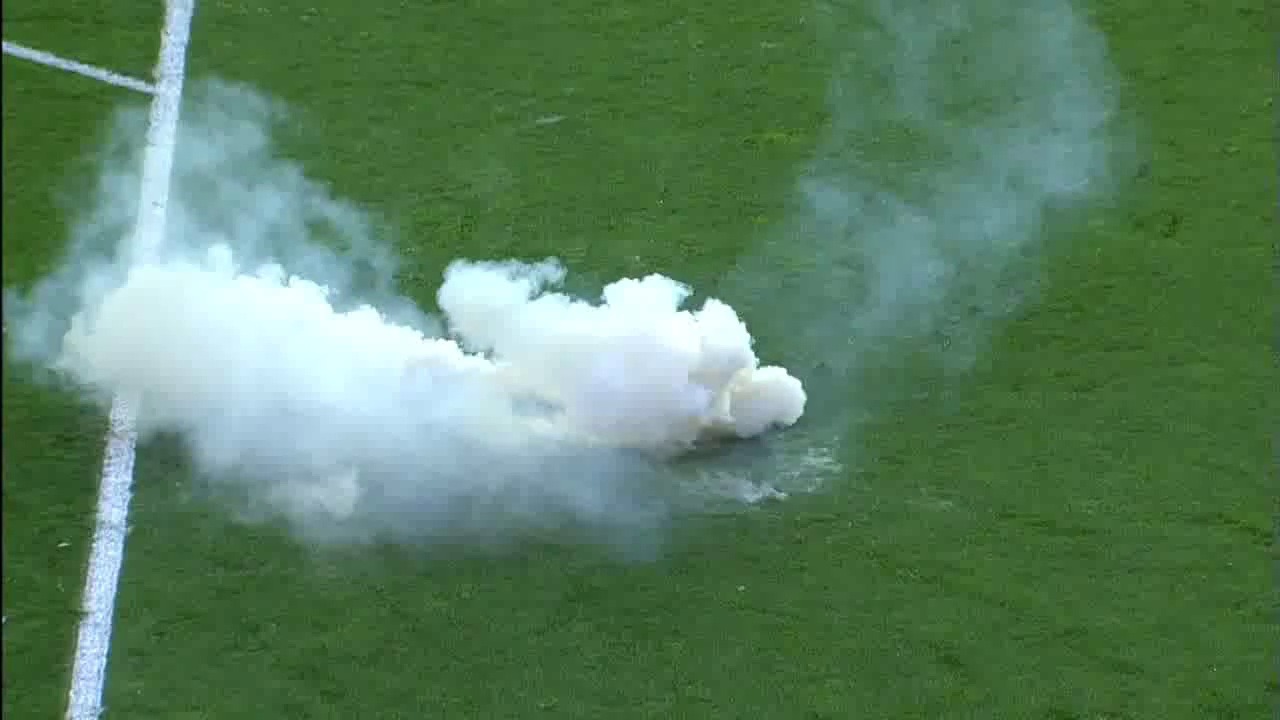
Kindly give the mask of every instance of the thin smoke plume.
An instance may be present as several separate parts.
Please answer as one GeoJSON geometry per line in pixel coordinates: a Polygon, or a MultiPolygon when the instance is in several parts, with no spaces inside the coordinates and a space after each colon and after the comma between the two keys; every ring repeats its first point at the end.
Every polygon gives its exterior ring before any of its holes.
{"type": "Polygon", "coordinates": [[[1035,295],[1050,238],[1079,210],[1106,199],[1125,148],[1115,112],[1114,82],[1103,37],[1068,0],[921,0],[917,2],[870,1],[822,4],[807,17],[833,67],[827,82],[828,121],[812,157],[799,172],[793,211],[785,224],[748,253],[719,289],[725,295],[745,300],[759,295],[766,285],[775,310],[755,322],[761,332],[789,338],[783,357],[821,401],[809,410],[810,429],[827,425],[835,436],[882,410],[881,402],[912,391],[889,380],[903,364],[925,362],[943,372],[965,371],[979,358],[998,325],[1035,295]]]}

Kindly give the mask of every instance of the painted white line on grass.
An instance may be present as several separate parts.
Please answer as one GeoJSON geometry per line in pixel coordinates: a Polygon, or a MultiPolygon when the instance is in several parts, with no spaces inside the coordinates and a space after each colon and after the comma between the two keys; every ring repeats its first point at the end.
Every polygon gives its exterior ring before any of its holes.
{"type": "MultiPolygon", "coordinates": [[[[116,397],[111,408],[98,502],[97,517],[87,571],[79,630],[73,664],[67,712],[67,720],[91,720],[100,716],[117,588],[123,558],[136,449],[136,402],[128,398],[116,397]]],[[[168,0],[143,158],[138,213],[134,232],[121,252],[130,253],[134,261],[148,258],[159,247],[165,228],[172,167],[175,152],[186,57],[195,0],[168,0]]]]}
{"type": "Polygon", "coordinates": [[[49,53],[7,41],[3,41],[3,52],[6,54],[124,88],[147,94],[154,94],[157,90],[153,85],[144,81],[102,68],[71,60],[49,53]]]}

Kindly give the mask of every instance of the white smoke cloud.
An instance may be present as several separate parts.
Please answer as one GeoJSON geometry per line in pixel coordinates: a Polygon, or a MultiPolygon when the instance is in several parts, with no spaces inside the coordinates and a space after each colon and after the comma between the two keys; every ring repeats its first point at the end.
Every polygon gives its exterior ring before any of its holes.
{"type": "MultiPolygon", "coordinates": [[[[555,291],[567,272],[558,262],[456,261],[446,269],[437,297],[441,314],[433,319],[390,293],[391,262],[362,215],[271,153],[269,126],[276,109],[246,88],[213,85],[187,103],[175,168],[167,234],[153,258],[128,261],[129,197],[137,185],[130,151],[111,155],[101,188],[101,204],[82,222],[72,251],[63,267],[10,307],[20,353],[101,400],[118,394],[137,400],[141,434],[172,433],[181,436],[202,476],[243,490],[253,514],[284,515],[320,537],[351,531],[424,537],[462,533],[493,535],[567,523],[608,526],[658,520],[666,491],[655,468],[705,441],[748,438],[796,423],[805,409],[805,391],[784,369],[759,364],[746,326],[731,307],[713,298],[686,310],[691,289],[661,274],[613,282],[595,303],[555,291]],[[373,276],[373,284],[356,282],[362,271],[373,276]]],[[[141,138],[139,114],[127,113],[116,136],[141,138]]],[[[734,491],[746,500],[764,495],[758,487],[734,491]]]]}
{"type": "Polygon", "coordinates": [[[555,262],[457,261],[445,270],[434,316],[394,293],[392,256],[365,215],[273,154],[269,126],[282,110],[247,89],[214,84],[186,102],[164,252],[147,266],[122,263],[137,203],[136,157],[144,126],[142,113],[124,113],[106,154],[97,203],[77,224],[67,262],[28,294],[5,302],[11,350],[99,398],[126,391],[142,398],[144,431],[180,434],[202,476],[245,497],[252,515],[285,515],[314,536],[383,535],[407,539],[457,536],[500,540],[525,529],[577,525],[649,529],[690,494],[742,502],[777,496],[786,483],[802,488],[841,470],[830,452],[889,395],[919,390],[896,385],[892,368],[925,358],[947,369],[965,369],[981,354],[986,338],[1035,292],[1051,223],[1066,211],[1105,199],[1117,170],[1114,84],[1103,36],[1066,0],[921,0],[916,2],[821,3],[808,17],[833,65],[828,81],[829,123],[797,180],[797,208],[775,235],[747,250],[719,287],[776,345],[795,374],[759,363],[741,316],[715,299],[685,310],[691,289],[660,275],[620,280],[593,303],[557,291],[567,270],[555,262]],[[757,435],[795,423],[804,413],[807,425],[741,455],[778,450],[783,462],[755,462],[766,474],[723,469],[733,459],[691,479],[663,461],[704,441],[757,435]]]}

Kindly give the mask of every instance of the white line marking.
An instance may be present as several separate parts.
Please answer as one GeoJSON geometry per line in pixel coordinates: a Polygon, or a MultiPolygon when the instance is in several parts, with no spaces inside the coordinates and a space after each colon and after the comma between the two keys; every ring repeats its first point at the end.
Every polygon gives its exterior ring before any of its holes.
{"type": "MultiPolygon", "coordinates": [[[[111,407],[98,503],[97,519],[90,554],[82,606],[84,614],[79,627],[66,717],[70,720],[92,720],[100,716],[115,600],[123,557],[136,454],[136,402],[118,396],[111,407]]],[[[165,226],[185,69],[185,62],[195,0],[168,0],[156,75],[157,80],[150,112],[142,164],[138,217],[128,247],[121,249],[131,254],[134,261],[150,256],[159,246],[165,226]]]]}
{"type": "Polygon", "coordinates": [[[9,55],[100,81],[109,84],[147,94],[154,94],[157,90],[152,84],[102,68],[71,60],[49,53],[7,41],[3,41],[3,53],[9,55]]]}

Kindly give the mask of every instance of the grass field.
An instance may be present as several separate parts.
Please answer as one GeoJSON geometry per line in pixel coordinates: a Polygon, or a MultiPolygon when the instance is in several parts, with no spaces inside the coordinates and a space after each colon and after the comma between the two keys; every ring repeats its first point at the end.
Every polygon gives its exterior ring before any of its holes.
{"type": "MultiPolygon", "coordinates": [[[[245,525],[192,496],[185,459],[164,442],[141,447],[105,700],[107,718],[1039,718],[1051,720],[1256,718],[1276,704],[1272,419],[1274,415],[1275,59],[1262,2],[1095,0],[1081,9],[1108,39],[1129,152],[1105,201],[1053,216],[1037,294],[996,326],[972,367],[953,375],[907,361],[812,404],[896,387],[838,450],[846,474],[813,493],[723,516],[682,519],[656,560],[626,563],[581,547],[528,547],[496,555],[396,547],[320,553],[274,525],[245,525]]],[[[601,4],[281,2],[260,5],[208,0],[197,8],[187,76],[250,83],[293,109],[282,151],[395,231],[403,293],[429,306],[445,262],[455,257],[560,257],[595,281],[656,271],[723,293],[758,333],[760,355],[787,363],[790,316],[780,315],[766,276],[728,283],[787,217],[796,174],[823,138],[830,59],[808,3],[601,4]]],[[[4,716],[51,718],[63,712],[101,459],[104,413],[6,361],[3,383],[4,716]]],[[[23,288],[54,267],[112,111],[145,97],[5,56],[3,284],[23,288]]],[[[156,55],[160,3],[11,0],[4,5],[5,39],[146,78],[156,55]]]]}

